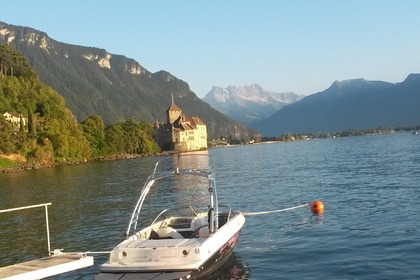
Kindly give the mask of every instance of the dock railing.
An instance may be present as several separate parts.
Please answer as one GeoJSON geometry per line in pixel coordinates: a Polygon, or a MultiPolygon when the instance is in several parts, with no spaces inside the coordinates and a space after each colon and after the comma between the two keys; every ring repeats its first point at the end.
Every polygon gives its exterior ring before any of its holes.
{"type": "Polygon", "coordinates": [[[36,259],[3,267],[0,267],[0,279],[9,280],[43,279],[49,277],[72,271],[94,265],[93,256],[88,256],[86,252],[75,252],[65,253],[61,251],[63,249],[51,251],[48,214],[48,206],[53,204],[51,203],[42,203],[44,204],[31,205],[22,207],[0,210],[0,213],[10,212],[40,207],[45,207],[46,227],[48,251],[49,256],[40,259],[36,259]]]}
{"type": "Polygon", "coordinates": [[[52,252],[51,251],[50,240],[49,228],[48,211],[48,206],[53,204],[51,203],[44,203],[42,204],[32,205],[15,208],[0,210],[0,213],[3,213],[16,211],[28,209],[33,208],[41,207],[45,207],[46,225],[47,240],[48,248],[48,253],[52,252]]]}

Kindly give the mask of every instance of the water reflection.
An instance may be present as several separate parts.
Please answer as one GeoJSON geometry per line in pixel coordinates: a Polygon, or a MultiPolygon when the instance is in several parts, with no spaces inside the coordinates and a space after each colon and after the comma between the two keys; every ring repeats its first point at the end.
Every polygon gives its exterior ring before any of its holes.
{"type": "Polygon", "coordinates": [[[6,213],[2,213],[0,217],[0,240],[2,241],[0,247],[1,257],[0,262],[0,266],[9,265],[22,260],[30,260],[34,258],[39,258],[48,254],[47,238],[45,224],[45,212],[44,208],[39,208],[35,209],[28,209],[15,212],[6,213]]]}
{"type": "Polygon", "coordinates": [[[229,280],[246,279],[250,279],[250,269],[246,263],[242,260],[239,254],[233,252],[230,257],[223,266],[221,266],[218,270],[207,277],[206,277],[201,280],[229,280]]]}

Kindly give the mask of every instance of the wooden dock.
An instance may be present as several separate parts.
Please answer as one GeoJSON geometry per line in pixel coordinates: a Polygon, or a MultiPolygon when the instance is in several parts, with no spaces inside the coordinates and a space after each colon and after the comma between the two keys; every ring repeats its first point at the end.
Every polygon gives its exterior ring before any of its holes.
{"type": "Polygon", "coordinates": [[[40,279],[60,274],[93,265],[94,261],[92,256],[88,256],[84,253],[61,253],[56,255],[12,265],[4,267],[0,267],[0,279],[9,280],[17,280],[40,279]]]}
{"type": "Polygon", "coordinates": [[[46,227],[47,239],[47,250],[50,254],[50,256],[4,267],[0,267],[0,279],[9,280],[19,280],[40,279],[60,274],[94,265],[94,260],[92,256],[87,256],[87,253],[65,253],[58,250],[51,251],[49,230],[48,213],[48,207],[51,203],[39,204],[15,208],[0,210],[0,213],[4,213],[34,208],[43,207],[45,208],[46,227]]]}

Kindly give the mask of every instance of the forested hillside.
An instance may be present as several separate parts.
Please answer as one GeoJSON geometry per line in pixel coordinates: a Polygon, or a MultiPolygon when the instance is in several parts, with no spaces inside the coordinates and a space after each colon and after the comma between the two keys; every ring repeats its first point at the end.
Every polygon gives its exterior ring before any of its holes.
{"type": "Polygon", "coordinates": [[[150,124],[130,120],[105,127],[102,119],[98,116],[90,116],[79,125],[71,111],[65,105],[64,98],[48,86],[41,83],[36,72],[18,52],[0,43],[0,111],[1,115],[0,120],[0,168],[20,166],[35,167],[75,161],[84,161],[105,156],[109,156],[127,153],[135,154],[155,153],[159,150],[152,137],[153,129],[150,124]],[[12,113],[20,116],[20,121],[16,123],[9,122],[2,116],[6,113],[12,113]]]}
{"type": "Polygon", "coordinates": [[[129,119],[152,122],[166,120],[165,112],[171,103],[171,97],[174,96],[175,102],[187,116],[199,116],[207,126],[208,138],[223,137],[246,140],[259,136],[258,132],[249,129],[217,111],[197,97],[195,93],[191,91],[188,84],[165,71],[151,73],[136,61],[122,55],[112,54],[103,49],[72,45],[56,41],[43,32],[30,28],[11,25],[0,22],[0,41],[15,49],[21,53],[37,71],[42,82],[52,87],[65,99],[67,104],[79,121],[83,120],[92,115],[100,115],[106,125],[129,119]]]}

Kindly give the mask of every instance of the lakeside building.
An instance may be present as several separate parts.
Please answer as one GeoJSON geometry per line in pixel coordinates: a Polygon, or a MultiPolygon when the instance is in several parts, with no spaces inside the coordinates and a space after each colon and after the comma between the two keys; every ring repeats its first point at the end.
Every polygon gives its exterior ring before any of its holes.
{"type": "Polygon", "coordinates": [[[207,150],[207,133],[206,126],[202,120],[198,117],[188,117],[183,114],[181,109],[175,104],[172,97],[172,103],[166,111],[166,123],[162,123],[156,122],[154,127],[156,132],[156,141],[162,150],[171,150],[179,152],[195,151],[200,150],[207,150]]]}
{"type": "Polygon", "coordinates": [[[4,115],[2,116],[6,119],[5,120],[12,123],[20,129],[21,123],[21,121],[26,128],[27,120],[27,118],[24,118],[23,115],[15,112],[6,112],[2,114],[4,115]]]}

